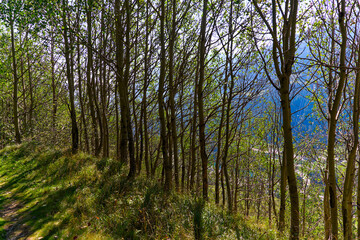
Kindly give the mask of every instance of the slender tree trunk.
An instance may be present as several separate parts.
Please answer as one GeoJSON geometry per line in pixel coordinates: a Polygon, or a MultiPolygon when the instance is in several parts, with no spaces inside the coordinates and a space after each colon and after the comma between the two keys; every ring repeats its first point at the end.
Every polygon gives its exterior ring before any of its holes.
{"type": "MultiPolygon", "coordinates": [[[[234,182],[235,180],[234,195],[234,200],[233,198],[234,206],[234,211],[237,212],[238,208],[238,195],[239,189],[240,175],[239,177],[240,169],[240,148],[241,136],[242,135],[238,134],[237,149],[236,163],[235,170],[235,175],[234,182]]],[[[241,132],[241,131],[242,130],[238,131],[241,132]]]]}
{"type": "Polygon", "coordinates": [[[272,186],[271,192],[272,204],[273,212],[275,217],[276,223],[277,225],[275,226],[279,226],[278,218],[276,208],[274,192],[275,180],[274,181],[275,175],[275,164],[273,164],[272,171],[272,182],[271,186],[272,186]]]}
{"type": "MultiPolygon", "coordinates": [[[[84,104],[83,83],[81,68],[81,62],[80,43],[78,38],[77,47],[77,63],[78,79],[79,99],[81,114],[80,112],[80,117],[82,124],[83,131],[84,137],[85,147],[85,151],[90,154],[90,148],[87,125],[85,117],[86,113],[85,112],[86,110],[84,104]]],[[[78,14],[78,21],[80,21],[80,17],[78,14]]],[[[80,27],[80,23],[78,23],[78,28],[80,27]]]]}
{"type": "Polygon", "coordinates": [[[130,76],[130,52],[131,44],[130,40],[131,22],[131,8],[129,0],[125,0],[126,20],[126,48],[125,63],[124,84],[125,88],[125,92],[122,91],[123,95],[124,103],[124,109],[126,113],[126,121],[128,144],[129,158],[130,162],[130,167],[129,171],[128,178],[132,178],[135,177],[136,171],[136,162],[134,154],[135,154],[134,149],[134,143],[132,129],[130,110],[128,96],[128,87],[130,76]]]}
{"type": "Polygon", "coordinates": [[[168,140],[166,134],[166,126],[164,108],[164,86],[166,70],[166,57],[165,34],[165,19],[166,15],[165,10],[165,0],[161,0],[161,5],[160,28],[160,37],[161,53],[160,60],[161,64],[160,69],[160,74],[158,94],[159,113],[160,123],[160,135],[162,148],[163,158],[163,163],[165,174],[165,180],[164,187],[165,191],[170,191],[172,182],[172,169],[170,160],[169,155],[169,151],[168,140]]]}
{"type": "Polygon", "coordinates": [[[340,53],[340,78],[334,101],[332,107],[330,111],[330,116],[328,136],[328,142],[327,151],[328,153],[327,160],[329,167],[329,192],[330,198],[331,220],[332,229],[331,230],[331,239],[338,239],[338,205],[337,201],[335,163],[335,147],[336,133],[338,113],[343,92],[346,80],[346,54],[347,36],[345,24],[345,0],[341,0],[341,9],[339,9],[339,21],[341,37],[342,37],[340,53]]]}
{"type": "Polygon", "coordinates": [[[286,151],[286,162],[289,191],[291,206],[291,222],[290,235],[291,239],[299,239],[299,201],[296,178],[294,160],[293,144],[293,140],[291,124],[291,114],[289,93],[290,76],[283,76],[283,79],[279,80],[283,83],[280,90],[280,94],[283,116],[283,121],[284,143],[286,151]]]}
{"type": "Polygon", "coordinates": [[[176,190],[179,190],[179,169],[178,148],[177,133],[175,107],[175,100],[176,89],[173,82],[174,76],[175,75],[174,68],[174,44],[176,40],[176,0],[172,0],[172,24],[170,36],[169,47],[169,77],[168,75],[169,83],[169,87],[170,93],[169,97],[171,113],[171,123],[170,121],[171,129],[171,134],[173,147],[174,169],[175,184],[176,190]]]}
{"type": "Polygon", "coordinates": [[[229,144],[230,138],[230,122],[231,108],[231,104],[233,96],[234,81],[232,65],[232,56],[233,40],[232,35],[233,37],[232,28],[232,15],[233,1],[231,1],[230,11],[229,28],[228,51],[230,60],[228,61],[229,65],[228,77],[226,77],[226,84],[228,84],[228,78],[230,75],[230,82],[229,95],[227,103],[226,115],[225,140],[224,152],[222,162],[224,170],[226,185],[227,189],[228,203],[228,208],[231,213],[232,209],[232,199],[230,181],[228,172],[227,167],[227,158],[230,142],[229,144]]]}
{"type": "Polygon", "coordinates": [[[149,37],[149,4],[147,0],[146,5],[146,21],[145,26],[146,24],[145,35],[145,40],[144,61],[144,77],[142,107],[143,124],[144,130],[143,128],[144,136],[144,159],[146,170],[146,174],[148,178],[150,175],[149,154],[149,141],[148,130],[147,121],[148,123],[147,114],[147,95],[149,72],[149,61],[148,57],[149,43],[148,45],[149,37]]]}
{"type": "Polygon", "coordinates": [[[200,35],[199,48],[199,73],[198,96],[199,120],[199,132],[200,152],[202,167],[203,196],[206,201],[208,198],[208,176],[207,172],[208,164],[208,157],[206,151],[205,123],[204,110],[204,96],[203,98],[204,93],[203,89],[204,85],[205,75],[205,54],[206,32],[207,8],[208,0],[203,0],[203,10],[202,15],[200,35]]]}
{"type": "Polygon", "coordinates": [[[108,82],[106,66],[107,65],[103,64],[102,69],[102,75],[99,77],[102,78],[101,95],[101,101],[102,107],[101,105],[101,109],[102,137],[102,146],[103,152],[102,154],[103,158],[109,158],[109,132],[107,116],[107,107],[108,109],[107,102],[108,102],[107,97],[107,88],[108,82]]]}
{"type": "MultiPolygon", "coordinates": [[[[215,203],[219,205],[219,186],[220,170],[221,152],[222,133],[223,129],[223,125],[225,114],[225,108],[227,88],[228,84],[224,84],[223,95],[223,97],[221,109],[221,114],[218,132],[217,143],[216,163],[215,164],[215,203]]],[[[228,75],[227,70],[228,70],[226,67],[225,72],[225,76],[227,76],[228,75]]]]}
{"type": "Polygon", "coordinates": [[[15,134],[15,139],[16,143],[20,144],[21,142],[21,136],[19,128],[18,109],[18,81],[19,81],[17,73],[17,69],[16,54],[15,47],[14,26],[14,16],[11,16],[10,24],[11,34],[11,53],[12,57],[13,73],[14,86],[13,93],[13,119],[15,134]]]}
{"type": "MultiPolygon", "coordinates": [[[[328,154],[326,164],[324,183],[325,183],[324,200],[324,211],[325,233],[325,240],[331,239],[332,229],[331,217],[330,196],[329,163],[329,152],[328,154]]],[[[333,36],[331,43],[331,51],[330,62],[332,63],[334,62],[335,48],[335,43],[334,39],[335,33],[335,29],[333,26],[332,31],[332,38],[333,36]]],[[[332,85],[334,84],[334,79],[331,71],[330,69],[329,78],[329,85],[328,89],[329,91],[329,95],[335,95],[334,90],[332,85]]],[[[327,146],[329,149],[329,144],[330,142],[332,146],[331,139],[329,143],[330,130],[331,116],[331,111],[329,113],[330,117],[328,119],[328,126],[329,130],[328,135],[328,146],[327,146]]],[[[333,108],[333,101],[332,97],[328,97],[328,107],[330,110],[333,108]]],[[[333,131],[331,128],[331,135],[333,134],[332,131],[333,131]]]]}
{"type": "Polygon", "coordinates": [[[71,123],[72,129],[72,153],[76,153],[78,149],[79,136],[78,135],[78,129],[76,115],[75,107],[74,94],[75,90],[74,87],[74,83],[73,74],[71,70],[71,59],[70,61],[71,48],[69,44],[68,28],[67,21],[67,0],[62,0],[63,6],[63,27],[64,33],[63,31],[64,41],[64,46],[66,65],[66,74],[68,81],[69,90],[70,108],[71,123]]]}
{"type": "Polygon", "coordinates": [[[269,162],[268,177],[268,213],[269,223],[269,227],[271,227],[272,223],[272,197],[271,199],[272,193],[272,161],[272,157],[273,147],[271,147],[269,158],[269,162]]]}
{"type": "Polygon", "coordinates": [[[96,99],[95,92],[95,80],[93,76],[92,78],[93,66],[93,47],[92,40],[93,42],[92,35],[92,16],[93,0],[88,0],[86,4],[87,29],[87,54],[88,52],[87,61],[87,69],[86,73],[87,83],[87,89],[89,105],[91,118],[92,120],[92,128],[94,136],[94,152],[95,156],[99,156],[99,136],[98,132],[97,119],[95,107],[95,97],[96,99]]]}
{"type": "Polygon", "coordinates": [[[140,19],[139,21],[138,10],[136,13],[136,27],[135,36],[133,37],[134,41],[133,46],[134,44],[134,58],[133,71],[134,79],[132,83],[132,97],[133,99],[132,104],[134,127],[134,151],[136,170],[136,174],[140,174],[141,170],[142,159],[140,157],[140,149],[139,145],[140,141],[139,142],[140,129],[138,121],[136,109],[136,89],[137,69],[138,47],[139,24],[140,19]]]}
{"type": "Polygon", "coordinates": [[[129,0],[125,0],[126,20],[126,30],[125,34],[126,38],[126,47],[125,62],[123,57],[124,51],[123,52],[124,41],[122,35],[123,35],[123,31],[121,19],[120,4],[120,0],[115,0],[116,33],[116,48],[117,70],[117,77],[118,87],[120,99],[121,121],[120,158],[122,163],[127,163],[128,152],[129,153],[130,163],[130,168],[128,178],[134,178],[136,171],[136,164],[134,154],[134,145],[131,122],[130,110],[128,96],[128,89],[130,65],[130,34],[131,28],[130,18],[131,10],[129,0]],[[124,62],[125,64],[125,74],[123,70],[124,62]]]}
{"type": "MultiPolygon", "coordinates": [[[[102,107],[101,105],[102,112],[101,110],[102,126],[102,132],[103,132],[102,136],[103,142],[102,140],[103,152],[103,158],[109,158],[109,131],[107,115],[108,104],[108,100],[107,96],[109,95],[110,90],[108,91],[109,80],[108,77],[107,66],[103,60],[99,60],[100,62],[100,66],[102,70],[102,74],[100,76],[100,81],[102,78],[102,83],[100,87],[101,89],[101,101],[102,107]]],[[[102,49],[102,53],[105,57],[106,53],[107,45],[107,40],[108,32],[106,31],[102,31],[101,35],[102,49]]],[[[106,1],[103,1],[102,5],[101,18],[101,29],[105,29],[105,17],[106,1]]]]}
{"type": "Polygon", "coordinates": [[[248,155],[246,159],[247,160],[246,165],[246,181],[245,198],[245,204],[246,216],[249,216],[250,208],[250,192],[251,188],[250,183],[250,176],[251,172],[250,167],[250,150],[248,150],[248,155]]]}
{"type": "Polygon", "coordinates": [[[279,230],[281,233],[284,232],[285,228],[285,220],[286,200],[286,194],[287,184],[286,180],[287,176],[286,165],[286,155],[285,148],[283,152],[283,157],[281,163],[280,190],[280,201],[279,220],[279,230]]]}
{"type": "Polygon", "coordinates": [[[305,237],[306,221],[306,203],[307,191],[306,193],[307,187],[307,183],[308,185],[307,179],[304,187],[303,196],[302,213],[302,236],[305,237]]]}
{"type": "Polygon", "coordinates": [[[224,177],[224,173],[223,168],[221,168],[220,173],[221,188],[222,190],[222,206],[225,207],[226,196],[225,191],[224,177]]]}
{"type": "MultiPolygon", "coordinates": [[[[353,140],[352,142],[353,144],[348,157],[346,171],[344,186],[343,195],[342,205],[343,223],[344,239],[352,239],[352,217],[353,203],[352,205],[353,192],[355,173],[355,164],[356,156],[358,152],[359,136],[359,113],[360,91],[360,54],[357,61],[357,69],[355,80],[355,88],[353,106],[353,140]]],[[[360,52],[360,44],[359,42],[358,51],[358,55],[360,52]]]]}
{"type": "Polygon", "coordinates": [[[183,100],[184,90],[184,81],[182,78],[181,82],[180,105],[180,118],[181,134],[180,138],[181,150],[182,163],[181,187],[182,192],[186,191],[185,190],[185,186],[186,170],[186,164],[185,159],[186,159],[185,155],[184,136],[185,131],[184,122],[183,100]]]}
{"type": "Polygon", "coordinates": [[[325,236],[325,240],[329,240],[331,232],[331,223],[330,219],[331,219],[330,211],[329,190],[328,175],[327,170],[328,172],[328,165],[327,165],[325,170],[324,179],[325,186],[324,197],[324,218],[325,236]]]}
{"type": "Polygon", "coordinates": [[[54,50],[55,52],[54,45],[54,41],[53,30],[51,33],[51,68],[52,94],[52,144],[54,144],[56,143],[57,131],[56,123],[57,113],[57,102],[56,91],[55,72],[55,63],[54,50]]]}
{"type": "Polygon", "coordinates": [[[357,239],[359,240],[360,238],[360,162],[358,162],[358,175],[357,192],[357,202],[356,207],[357,205],[356,209],[357,217],[357,239]]]}
{"type": "MultiPolygon", "coordinates": [[[[81,46],[79,37],[78,39],[77,37],[77,62],[78,84],[79,94],[80,112],[80,123],[81,125],[80,130],[80,134],[83,130],[84,137],[83,141],[85,142],[85,151],[90,154],[90,147],[89,143],[88,132],[85,116],[86,115],[85,110],[84,104],[83,83],[81,67],[81,55],[80,46],[81,46]]],[[[55,81],[55,63],[53,51],[54,51],[54,37],[52,37],[52,53],[51,57],[52,65],[52,79],[55,81]]],[[[76,27],[79,32],[80,30],[80,6],[78,6],[78,12],[76,18],[76,27]]],[[[55,82],[54,82],[53,83],[53,101],[55,102],[56,98],[55,91],[55,82]]],[[[54,109],[54,115],[53,113],[54,119],[56,116],[56,109],[54,109]]],[[[81,144],[81,133],[80,135],[80,146],[81,144]]],[[[78,2],[79,5],[80,0],[78,2]]],[[[56,136],[53,137],[56,138],[56,136]]],[[[53,36],[53,31],[52,34],[53,36]]]]}
{"type": "MultiPolygon", "coordinates": [[[[20,69],[20,76],[19,80],[21,80],[22,91],[23,101],[23,119],[22,122],[20,117],[19,121],[23,123],[22,124],[23,129],[25,136],[26,134],[27,136],[29,127],[28,126],[28,114],[27,97],[27,93],[24,78],[24,63],[23,57],[22,53],[19,57],[20,58],[19,63],[20,61],[20,66],[18,66],[20,69]]],[[[22,39],[22,30],[20,27],[20,30],[18,34],[20,38],[19,41],[21,45],[25,41],[25,39],[22,39]]]]}
{"type": "Polygon", "coordinates": [[[116,75],[117,87],[119,93],[120,103],[120,112],[121,116],[120,125],[120,130],[119,153],[120,161],[123,163],[127,163],[128,154],[127,147],[127,140],[126,113],[125,109],[126,105],[127,92],[126,88],[126,84],[124,80],[124,76],[123,72],[124,66],[124,41],[123,37],[122,14],[120,10],[121,6],[121,0],[115,0],[115,13],[116,23],[115,21],[116,29],[116,63],[117,61],[116,67],[117,71],[116,75]]]}
{"type": "Polygon", "coordinates": [[[194,87],[195,87],[194,92],[194,96],[193,113],[191,131],[191,151],[189,164],[190,166],[190,179],[189,190],[192,191],[194,190],[195,175],[196,169],[196,135],[197,115],[198,104],[197,99],[197,93],[198,89],[197,84],[198,80],[197,78],[198,74],[196,72],[194,87]]]}
{"type": "Polygon", "coordinates": [[[27,61],[28,66],[29,88],[29,95],[30,99],[29,112],[29,133],[32,138],[33,136],[34,131],[33,120],[33,116],[34,102],[33,85],[33,80],[31,67],[30,60],[30,56],[28,56],[27,61]]]}
{"type": "Polygon", "coordinates": [[[119,93],[118,86],[118,80],[117,78],[115,85],[115,120],[116,140],[116,158],[117,160],[121,160],[120,147],[121,138],[120,134],[119,119],[119,106],[118,91],[119,93]]]}
{"type": "Polygon", "coordinates": [[[296,37],[297,33],[296,29],[298,9],[298,0],[290,0],[285,2],[285,17],[283,14],[283,26],[280,32],[282,32],[282,37],[280,42],[277,29],[278,25],[277,20],[278,4],[275,0],[272,0],[272,27],[266,18],[259,6],[256,0],[253,0],[253,4],[268,28],[271,32],[273,45],[272,48],[272,58],[274,63],[274,67],[278,80],[278,86],[273,81],[272,83],[280,94],[283,122],[283,126],[284,148],[286,152],[286,157],[287,177],[288,181],[291,207],[291,215],[290,238],[295,240],[299,239],[299,199],[297,187],[297,181],[295,172],[294,155],[292,130],[291,121],[290,94],[290,78],[292,75],[292,69],[295,62],[295,53],[297,48],[296,43],[296,37]]]}

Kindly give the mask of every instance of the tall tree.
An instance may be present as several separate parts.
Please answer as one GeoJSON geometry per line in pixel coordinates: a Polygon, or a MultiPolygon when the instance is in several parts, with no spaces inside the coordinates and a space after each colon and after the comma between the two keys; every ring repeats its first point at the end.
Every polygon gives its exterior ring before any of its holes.
{"type": "Polygon", "coordinates": [[[16,58],[15,41],[14,31],[15,17],[15,9],[10,9],[10,17],[9,21],[11,32],[11,53],[12,57],[13,77],[13,82],[14,80],[13,89],[13,119],[15,134],[15,140],[17,144],[21,143],[21,137],[19,128],[18,107],[18,84],[19,80],[17,72],[17,62],[16,58]]]}
{"type": "Polygon", "coordinates": [[[171,30],[169,40],[169,91],[170,89],[169,97],[171,116],[171,122],[170,120],[171,128],[171,133],[173,148],[174,169],[175,185],[176,189],[179,190],[179,170],[178,147],[177,132],[176,121],[175,104],[175,100],[176,89],[174,85],[174,74],[175,76],[174,67],[174,46],[176,39],[176,0],[172,0],[172,19],[171,30]]]}
{"type": "Polygon", "coordinates": [[[309,43],[312,54],[319,66],[323,81],[322,84],[326,86],[327,102],[326,106],[322,105],[324,92],[312,91],[316,102],[321,114],[327,121],[328,128],[327,137],[327,145],[326,168],[324,174],[325,191],[324,192],[324,209],[325,239],[338,239],[338,218],[337,187],[335,157],[335,148],[337,140],[337,128],[338,120],[344,108],[345,98],[344,92],[347,80],[346,58],[347,40],[347,33],[345,25],[345,11],[345,3],[337,4],[333,1],[325,4],[318,2],[316,6],[316,13],[322,21],[318,25],[316,33],[314,33],[314,37],[316,44],[309,43]],[[323,11],[324,6],[329,11],[323,11]],[[335,24],[338,20],[339,25],[335,24]]]}
{"type": "Polygon", "coordinates": [[[160,11],[161,9],[160,16],[160,48],[161,46],[160,55],[160,75],[159,79],[158,100],[158,104],[160,124],[160,132],[161,146],[163,158],[164,171],[165,177],[164,189],[168,192],[171,188],[172,180],[172,168],[169,155],[169,149],[166,131],[165,115],[164,110],[164,89],[166,69],[166,57],[165,34],[165,20],[166,16],[165,7],[165,0],[161,0],[160,5],[160,11]]]}
{"type": "Polygon", "coordinates": [[[204,110],[204,91],[203,91],[205,76],[205,59],[206,45],[205,47],[206,41],[206,30],[207,12],[208,12],[207,8],[208,0],[203,0],[203,7],[201,23],[200,29],[199,50],[199,78],[197,94],[198,99],[199,123],[199,133],[200,151],[202,170],[203,197],[206,201],[208,198],[208,175],[207,171],[208,165],[208,157],[206,151],[205,123],[204,110]]]}
{"type": "Polygon", "coordinates": [[[121,9],[121,2],[117,0],[115,2],[116,31],[116,43],[117,75],[118,89],[120,98],[121,120],[121,130],[120,157],[122,162],[126,163],[128,155],[129,154],[130,163],[130,167],[128,177],[131,178],[135,176],[136,170],[136,166],[134,154],[134,146],[131,122],[130,109],[128,95],[128,86],[130,74],[130,45],[131,47],[130,38],[131,24],[130,20],[131,14],[131,8],[129,0],[125,0],[124,5],[126,16],[125,27],[126,25],[125,38],[125,45],[123,37],[124,30],[122,24],[120,7],[121,9]],[[124,60],[124,51],[123,46],[126,45],[125,58],[124,60]],[[124,69],[124,65],[125,67],[125,72],[124,69]]]}
{"type": "Polygon", "coordinates": [[[92,41],[93,43],[92,30],[92,24],[93,24],[92,20],[93,0],[88,0],[86,3],[86,8],[87,30],[87,65],[86,78],[87,88],[88,100],[92,122],[92,126],[94,138],[94,152],[95,156],[99,155],[101,148],[101,142],[98,131],[98,125],[97,123],[101,116],[97,116],[95,106],[96,97],[95,90],[95,80],[93,76],[94,69],[93,68],[93,46],[92,41]]]}
{"type": "Polygon", "coordinates": [[[265,70],[271,83],[280,94],[283,122],[283,126],[284,148],[286,159],[287,176],[290,196],[291,208],[291,216],[290,239],[299,239],[299,200],[295,170],[294,157],[293,136],[291,123],[290,90],[290,77],[292,76],[293,66],[295,61],[296,43],[296,31],[298,7],[298,0],[294,0],[286,1],[284,6],[280,6],[275,0],[272,1],[272,23],[269,22],[268,19],[261,8],[260,8],[258,0],[253,0],[256,11],[266,26],[272,38],[272,58],[278,82],[276,84],[271,78],[267,69],[265,70]],[[282,22],[279,22],[277,15],[278,9],[282,15],[282,22]],[[282,29],[278,30],[278,24],[281,23],[282,29]],[[282,34],[280,42],[279,32],[283,33],[282,34]]]}
{"type": "MultiPolygon", "coordinates": [[[[343,229],[344,239],[352,239],[353,234],[352,229],[353,199],[353,193],[355,173],[355,163],[356,157],[358,153],[359,135],[359,122],[360,106],[359,108],[360,100],[360,42],[358,42],[357,54],[358,58],[356,62],[356,69],[353,100],[352,124],[353,130],[351,145],[352,143],[351,149],[348,155],[345,179],[344,186],[342,203],[343,225],[343,229]]],[[[342,1],[341,5],[341,10],[340,14],[345,14],[345,3],[346,2],[342,1]]],[[[341,59],[342,67],[339,71],[344,71],[345,64],[345,60],[341,59]]],[[[344,24],[344,19],[341,19],[340,25],[344,24]]],[[[346,30],[342,29],[341,30],[342,36],[346,30]]]]}
{"type": "Polygon", "coordinates": [[[69,42],[68,25],[67,21],[68,15],[67,17],[68,11],[68,4],[67,0],[63,0],[62,3],[63,12],[62,16],[63,24],[64,51],[66,64],[66,74],[68,82],[69,90],[69,98],[70,104],[69,108],[71,120],[72,145],[72,152],[75,153],[77,152],[79,145],[79,138],[75,106],[75,95],[74,78],[71,66],[72,66],[70,56],[71,58],[71,51],[72,47],[69,42]]]}

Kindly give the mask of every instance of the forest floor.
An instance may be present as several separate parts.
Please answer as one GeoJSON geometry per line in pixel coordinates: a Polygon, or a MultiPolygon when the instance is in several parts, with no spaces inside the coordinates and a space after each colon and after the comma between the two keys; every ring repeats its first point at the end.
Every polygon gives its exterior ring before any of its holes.
{"type": "Polygon", "coordinates": [[[15,200],[10,197],[4,200],[1,205],[0,216],[2,222],[1,231],[0,231],[2,239],[17,240],[24,239],[31,239],[29,237],[30,233],[29,228],[24,222],[24,220],[18,210],[22,208],[22,204],[16,200],[15,200]]]}
{"type": "Polygon", "coordinates": [[[61,239],[165,239],[194,239],[194,225],[198,225],[203,239],[281,239],[275,230],[269,229],[265,221],[257,221],[252,218],[245,219],[239,215],[229,214],[225,210],[209,203],[202,203],[187,194],[174,193],[165,194],[159,181],[149,181],[145,176],[141,176],[132,181],[128,181],[126,177],[127,169],[111,159],[98,159],[83,153],[72,155],[69,150],[51,149],[31,142],[20,145],[13,145],[0,150],[0,239],[14,240],[61,239]],[[194,220],[200,218],[200,223],[194,220]]]}

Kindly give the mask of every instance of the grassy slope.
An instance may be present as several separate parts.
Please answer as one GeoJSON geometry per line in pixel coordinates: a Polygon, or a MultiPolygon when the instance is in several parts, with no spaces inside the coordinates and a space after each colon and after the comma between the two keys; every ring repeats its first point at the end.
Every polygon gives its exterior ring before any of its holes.
{"type": "Polygon", "coordinates": [[[20,231],[31,239],[88,239],[194,239],[194,216],[202,210],[202,231],[204,239],[276,239],[275,234],[261,225],[254,222],[244,221],[238,216],[230,215],[215,206],[208,203],[201,209],[190,196],[172,193],[168,197],[163,193],[159,184],[140,177],[131,182],[127,181],[125,171],[112,160],[106,160],[96,159],[83,153],[79,153],[72,156],[68,150],[54,150],[38,146],[32,142],[27,144],[10,146],[0,151],[0,212],[4,217],[4,211],[9,211],[11,205],[17,204],[12,215],[16,220],[11,224],[10,217],[0,218],[0,238],[6,235],[5,228],[20,231]]]}

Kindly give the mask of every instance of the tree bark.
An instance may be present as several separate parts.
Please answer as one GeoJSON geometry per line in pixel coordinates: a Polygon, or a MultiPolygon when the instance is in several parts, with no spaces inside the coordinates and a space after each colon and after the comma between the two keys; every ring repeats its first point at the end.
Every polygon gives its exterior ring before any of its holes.
{"type": "Polygon", "coordinates": [[[299,200],[295,170],[294,157],[293,140],[291,122],[290,93],[290,78],[292,74],[292,69],[295,61],[296,43],[296,28],[298,8],[298,0],[294,0],[286,1],[285,6],[284,5],[286,15],[283,15],[283,27],[281,30],[283,36],[280,42],[279,40],[277,26],[277,7],[278,5],[275,0],[272,0],[272,26],[263,13],[258,4],[257,0],[253,0],[254,5],[256,10],[259,14],[272,36],[272,40],[273,44],[272,49],[272,58],[274,63],[274,67],[279,83],[277,86],[271,79],[269,79],[280,94],[283,122],[283,127],[284,147],[286,154],[286,159],[287,175],[289,188],[291,207],[291,216],[290,239],[299,239],[299,200]]]}
{"type": "Polygon", "coordinates": [[[148,66],[149,64],[148,54],[149,44],[148,45],[149,37],[149,4],[147,0],[146,5],[146,19],[145,40],[144,61],[144,76],[143,91],[142,108],[143,122],[144,130],[143,128],[144,142],[144,159],[147,177],[151,176],[150,175],[149,154],[149,143],[148,128],[147,121],[148,123],[147,114],[147,95],[149,72],[148,66]]]}
{"type": "Polygon", "coordinates": [[[116,31],[116,43],[117,75],[118,88],[120,99],[121,121],[120,157],[122,163],[127,163],[127,158],[129,153],[130,167],[129,171],[128,178],[132,178],[135,177],[136,171],[136,164],[134,154],[134,144],[132,131],[130,111],[128,95],[128,86],[130,74],[130,30],[131,24],[130,20],[131,10],[129,0],[125,0],[126,22],[126,30],[125,34],[126,40],[126,45],[125,62],[124,59],[124,48],[123,50],[124,41],[122,36],[123,34],[123,29],[121,19],[120,4],[120,0],[116,0],[115,3],[116,31]],[[125,64],[125,73],[123,70],[125,64]]]}
{"type": "Polygon", "coordinates": [[[92,123],[92,127],[94,139],[94,152],[95,156],[99,156],[99,136],[97,122],[97,118],[96,114],[95,105],[95,85],[94,81],[96,80],[92,77],[93,69],[93,62],[92,29],[92,16],[93,0],[88,0],[86,4],[86,8],[87,30],[87,69],[86,73],[87,83],[87,89],[89,106],[92,123]]]}
{"type": "MultiPolygon", "coordinates": [[[[228,49],[229,57],[228,55],[229,60],[228,62],[229,66],[229,70],[227,75],[225,84],[228,84],[228,78],[230,75],[230,82],[229,95],[227,103],[226,115],[225,130],[225,141],[224,152],[222,162],[223,165],[226,184],[227,195],[228,199],[228,209],[231,213],[232,209],[232,199],[230,181],[227,166],[227,158],[229,149],[230,131],[230,122],[231,108],[231,104],[233,96],[234,80],[232,64],[232,53],[233,43],[232,45],[233,40],[232,35],[233,37],[232,28],[232,15],[233,1],[231,1],[230,11],[229,30],[228,49]]],[[[226,68],[228,67],[227,65],[226,68]]]]}
{"type": "Polygon", "coordinates": [[[66,74],[68,81],[69,90],[70,108],[69,107],[71,119],[72,133],[72,153],[76,153],[78,149],[79,136],[78,135],[78,129],[76,115],[74,97],[74,91],[75,93],[73,74],[71,70],[71,62],[70,58],[71,48],[69,42],[67,19],[67,0],[62,0],[63,6],[63,27],[64,33],[63,31],[64,43],[64,48],[66,64],[66,74]]]}
{"type": "Polygon", "coordinates": [[[285,148],[283,152],[283,157],[281,163],[280,190],[280,200],[279,219],[279,230],[281,233],[284,232],[285,228],[285,221],[286,201],[286,194],[287,184],[286,180],[287,176],[286,165],[286,155],[285,148]]]}
{"type": "Polygon", "coordinates": [[[169,96],[171,115],[171,123],[170,121],[171,129],[171,133],[173,148],[174,170],[175,186],[176,190],[179,190],[179,167],[178,150],[178,146],[176,122],[175,104],[175,100],[176,89],[173,82],[175,73],[174,70],[174,44],[176,40],[176,0],[172,0],[172,23],[170,35],[169,39],[169,77],[168,75],[169,83],[169,89],[170,91],[169,96]]]}
{"type": "Polygon", "coordinates": [[[158,95],[159,114],[160,122],[160,134],[162,150],[163,158],[163,163],[165,174],[165,180],[164,187],[165,191],[170,191],[172,183],[172,168],[169,155],[169,149],[167,136],[166,131],[166,126],[164,108],[165,108],[164,99],[164,88],[166,69],[166,57],[165,34],[165,19],[166,15],[165,10],[165,0],[161,0],[160,6],[161,10],[160,21],[160,40],[161,50],[160,63],[161,61],[158,95]]]}
{"type": "Polygon", "coordinates": [[[204,96],[203,98],[204,93],[203,89],[204,85],[205,75],[205,55],[206,31],[207,9],[208,0],[203,0],[203,10],[202,15],[200,35],[199,48],[199,72],[198,95],[199,120],[199,133],[200,151],[202,170],[203,195],[204,200],[208,200],[208,175],[207,177],[208,157],[206,151],[205,123],[204,112],[204,96]]]}
{"type": "Polygon", "coordinates": [[[353,192],[355,173],[355,162],[358,151],[359,137],[359,118],[360,86],[360,54],[360,44],[359,42],[358,51],[357,70],[355,80],[355,88],[353,104],[353,139],[352,144],[353,144],[348,157],[346,171],[344,186],[343,194],[342,207],[343,221],[343,225],[344,239],[352,239],[352,214],[353,206],[352,202],[353,192]]]}
{"type": "Polygon", "coordinates": [[[123,98],[124,102],[123,106],[125,107],[120,110],[125,110],[126,114],[126,118],[127,136],[128,140],[129,162],[130,167],[129,170],[128,178],[132,178],[135,177],[136,171],[136,162],[134,154],[135,154],[134,149],[134,143],[132,129],[130,110],[128,96],[128,86],[130,78],[130,52],[131,44],[130,40],[131,22],[131,8],[129,0],[125,0],[126,20],[126,30],[125,34],[126,38],[126,43],[125,66],[124,81],[123,86],[125,90],[121,91],[123,98]]]}
{"type": "Polygon", "coordinates": [[[15,47],[14,26],[14,16],[11,16],[10,22],[11,36],[11,53],[12,57],[13,73],[14,86],[13,93],[13,121],[15,133],[15,140],[17,144],[21,144],[21,136],[19,128],[18,109],[18,81],[19,81],[17,73],[17,69],[16,54],[15,47]]]}
{"type": "Polygon", "coordinates": [[[328,153],[327,160],[329,168],[329,187],[331,222],[331,239],[338,239],[338,214],[336,184],[335,161],[335,150],[336,132],[339,108],[346,81],[346,68],[345,64],[346,54],[347,37],[344,18],[345,18],[345,0],[341,0],[341,10],[339,12],[339,20],[340,30],[342,41],[341,40],[340,59],[340,78],[334,101],[330,110],[328,137],[328,142],[327,151],[328,153]]]}

